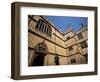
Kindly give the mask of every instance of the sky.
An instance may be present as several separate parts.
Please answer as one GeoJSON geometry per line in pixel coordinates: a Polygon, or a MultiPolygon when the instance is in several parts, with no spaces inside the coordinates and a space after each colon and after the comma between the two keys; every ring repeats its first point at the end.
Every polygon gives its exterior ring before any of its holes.
{"type": "Polygon", "coordinates": [[[45,16],[49,21],[53,22],[54,26],[56,26],[56,28],[58,28],[61,32],[65,32],[67,30],[68,26],[73,28],[74,31],[76,31],[83,26],[80,25],[84,24],[82,25],[87,25],[88,27],[88,18],[86,17],[77,17],[63,16],[45,16]]]}

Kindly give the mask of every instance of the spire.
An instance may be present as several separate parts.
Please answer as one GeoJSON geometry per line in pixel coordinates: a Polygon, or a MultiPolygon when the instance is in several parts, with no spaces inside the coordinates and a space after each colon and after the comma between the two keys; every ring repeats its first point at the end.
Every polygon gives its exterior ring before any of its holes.
{"type": "Polygon", "coordinates": [[[66,31],[68,32],[68,31],[72,30],[71,24],[68,24],[67,27],[66,31]]]}
{"type": "Polygon", "coordinates": [[[70,27],[70,24],[68,24],[68,27],[70,27]]]}

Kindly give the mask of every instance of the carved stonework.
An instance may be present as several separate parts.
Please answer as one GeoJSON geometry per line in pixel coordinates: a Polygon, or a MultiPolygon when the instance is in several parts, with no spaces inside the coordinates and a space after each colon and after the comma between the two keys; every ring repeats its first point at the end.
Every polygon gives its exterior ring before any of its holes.
{"type": "Polygon", "coordinates": [[[46,44],[44,40],[42,41],[44,42],[42,42],[38,44],[37,43],[36,49],[36,53],[40,53],[44,55],[47,55],[48,51],[47,45],[46,44]]]}

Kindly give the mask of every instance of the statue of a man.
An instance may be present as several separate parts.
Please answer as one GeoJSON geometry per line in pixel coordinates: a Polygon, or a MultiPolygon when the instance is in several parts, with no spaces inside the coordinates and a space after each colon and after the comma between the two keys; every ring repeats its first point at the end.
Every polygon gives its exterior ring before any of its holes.
{"type": "Polygon", "coordinates": [[[55,65],[59,65],[59,58],[57,54],[55,57],[55,65]]]}

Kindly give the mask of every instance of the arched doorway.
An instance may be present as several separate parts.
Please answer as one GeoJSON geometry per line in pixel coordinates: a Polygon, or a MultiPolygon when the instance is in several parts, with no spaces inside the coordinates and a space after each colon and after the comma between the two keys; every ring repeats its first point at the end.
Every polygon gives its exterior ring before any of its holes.
{"type": "Polygon", "coordinates": [[[35,50],[36,48],[34,60],[33,61],[32,66],[43,66],[44,65],[44,61],[46,54],[47,56],[48,51],[47,44],[46,46],[45,41],[42,42],[36,45],[35,50]]]}
{"type": "Polygon", "coordinates": [[[37,55],[34,60],[32,66],[43,66],[44,64],[44,58],[43,54],[37,54],[37,55]]]}

